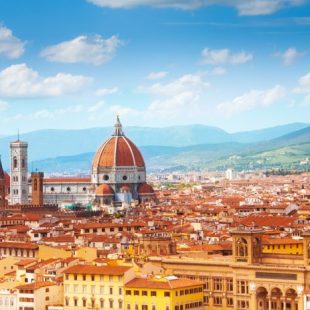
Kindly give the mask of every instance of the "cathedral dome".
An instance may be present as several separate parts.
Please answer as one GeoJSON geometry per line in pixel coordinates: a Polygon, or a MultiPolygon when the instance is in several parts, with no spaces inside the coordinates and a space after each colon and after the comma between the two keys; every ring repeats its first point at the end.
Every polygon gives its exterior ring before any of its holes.
{"type": "Polygon", "coordinates": [[[144,183],[140,185],[138,190],[139,194],[153,194],[154,192],[154,190],[152,186],[146,183],[144,183]]]}
{"type": "Polygon", "coordinates": [[[95,195],[98,196],[110,196],[114,194],[114,193],[113,189],[108,185],[106,184],[102,184],[96,188],[95,195]]]}
{"type": "Polygon", "coordinates": [[[97,151],[93,160],[93,169],[107,168],[118,167],[144,167],[145,165],[144,160],[139,150],[132,141],[125,136],[122,130],[122,127],[118,117],[115,125],[115,129],[114,133],[97,151]]]}

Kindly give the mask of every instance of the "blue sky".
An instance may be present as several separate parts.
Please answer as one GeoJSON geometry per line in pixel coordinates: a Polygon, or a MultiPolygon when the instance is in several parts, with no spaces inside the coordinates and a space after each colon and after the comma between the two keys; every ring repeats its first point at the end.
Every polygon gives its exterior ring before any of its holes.
{"type": "Polygon", "coordinates": [[[120,114],[124,125],[145,126],[166,126],[198,123],[220,127],[230,132],[260,128],[293,122],[310,122],[310,2],[305,0],[151,0],[76,0],[72,1],[54,0],[0,0],[0,135],[16,133],[18,128],[23,132],[48,128],[82,128],[112,125],[116,114],[120,114]]]}

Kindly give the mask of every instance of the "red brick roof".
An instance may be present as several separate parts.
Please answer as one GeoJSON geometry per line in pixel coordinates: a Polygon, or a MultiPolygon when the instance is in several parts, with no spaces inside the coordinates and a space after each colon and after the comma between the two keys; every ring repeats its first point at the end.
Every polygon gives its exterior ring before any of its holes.
{"type": "Polygon", "coordinates": [[[69,268],[64,271],[65,274],[75,274],[96,275],[109,275],[120,276],[122,275],[132,267],[122,266],[104,266],[84,265],[76,265],[69,268]]]}

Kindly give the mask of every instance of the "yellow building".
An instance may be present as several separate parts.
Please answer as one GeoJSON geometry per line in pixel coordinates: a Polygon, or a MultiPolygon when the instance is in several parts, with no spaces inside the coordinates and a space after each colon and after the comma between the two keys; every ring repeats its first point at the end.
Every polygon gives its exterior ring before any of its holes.
{"type": "Polygon", "coordinates": [[[269,239],[263,240],[263,253],[270,254],[286,254],[290,255],[293,254],[302,255],[303,253],[303,241],[301,240],[295,240],[291,238],[271,238],[269,239]]]}
{"type": "Polygon", "coordinates": [[[82,310],[87,309],[103,309],[116,310],[123,309],[124,297],[124,284],[134,278],[135,274],[133,268],[126,266],[105,266],[83,265],[76,265],[67,269],[64,273],[64,310],[74,310],[78,309],[82,310]]]}
{"type": "Polygon", "coordinates": [[[188,279],[180,279],[174,276],[167,276],[169,277],[151,278],[136,278],[125,284],[125,310],[174,310],[197,309],[203,309],[203,286],[202,282],[188,279]]]}
{"type": "Polygon", "coordinates": [[[204,253],[192,255],[191,254],[160,257],[151,257],[149,261],[166,270],[166,274],[173,274],[180,277],[186,277],[190,279],[201,280],[204,284],[204,305],[205,309],[219,310],[230,309],[243,310],[247,309],[254,310],[299,310],[310,309],[310,233],[303,233],[303,253],[263,253],[263,231],[255,228],[241,227],[231,231],[233,241],[232,248],[232,255],[208,255],[204,253]]]}

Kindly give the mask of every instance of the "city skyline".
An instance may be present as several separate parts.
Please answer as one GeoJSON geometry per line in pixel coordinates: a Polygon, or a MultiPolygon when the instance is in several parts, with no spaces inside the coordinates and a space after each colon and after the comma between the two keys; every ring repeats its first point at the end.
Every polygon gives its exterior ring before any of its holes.
{"type": "Polygon", "coordinates": [[[15,134],[18,126],[22,132],[51,128],[76,129],[112,125],[115,115],[119,113],[128,126],[143,126],[162,127],[170,125],[202,124],[219,127],[230,132],[256,129],[294,122],[309,122],[310,90],[309,45],[308,40],[310,20],[306,13],[310,6],[308,1],[282,1],[278,0],[246,2],[242,1],[220,1],[218,6],[211,1],[137,1],[79,0],[74,2],[52,1],[41,2],[33,0],[24,2],[15,1],[0,1],[0,96],[1,134],[15,134]]]}

